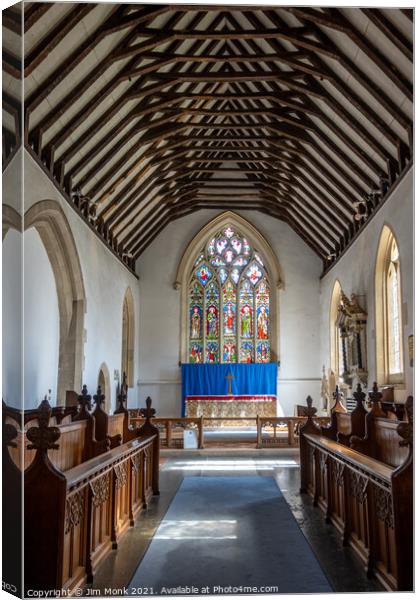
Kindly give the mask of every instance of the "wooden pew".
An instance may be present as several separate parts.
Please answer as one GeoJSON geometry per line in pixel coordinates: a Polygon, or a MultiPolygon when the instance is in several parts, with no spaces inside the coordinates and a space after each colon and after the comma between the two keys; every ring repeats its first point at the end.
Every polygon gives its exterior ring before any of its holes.
{"type": "Polygon", "coordinates": [[[125,383],[125,373],[122,384],[119,388],[117,394],[117,400],[118,404],[117,408],[114,412],[114,416],[122,419],[122,431],[123,443],[127,442],[137,437],[138,428],[131,423],[131,415],[135,414],[138,418],[142,418],[141,409],[135,409],[135,413],[132,409],[127,409],[127,387],[125,383]]]}
{"type": "MultiPolygon", "coordinates": [[[[49,456],[51,461],[59,470],[66,470],[82,462],[86,459],[86,442],[88,434],[88,425],[87,421],[60,424],[58,427],[60,431],[62,442],[57,450],[50,449],[49,456]]],[[[37,424],[37,419],[31,415],[31,420],[27,421],[22,431],[20,427],[22,420],[18,422],[6,416],[6,422],[17,428],[17,438],[16,447],[10,447],[8,451],[13,461],[16,465],[18,469],[22,469],[22,455],[21,448],[24,443],[23,457],[25,470],[31,464],[35,456],[35,451],[28,449],[27,445],[26,434],[28,429],[37,424]]],[[[52,424],[54,420],[52,417],[52,424]]]]}
{"type": "MultiPolygon", "coordinates": [[[[413,589],[413,467],[412,463],[413,443],[413,402],[411,396],[405,405],[410,421],[398,423],[396,432],[400,438],[399,442],[395,437],[389,438],[388,443],[401,448],[401,452],[387,453],[387,456],[399,457],[400,466],[385,463],[372,456],[348,447],[322,435],[322,430],[313,423],[313,408],[308,403],[307,422],[301,429],[300,442],[301,464],[301,492],[311,494],[314,504],[324,512],[326,521],[332,523],[341,534],[343,545],[349,545],[362,562],[368,575],[375,576],[386,590],[408,591],[413,589]]],[[[373,416],[370,420],[374,430],[388,431],[388,427],[382,427],[383,418],[373,416]],[[376,423],[376,419],[381,419],[381,424],[376,423]]],[[[364,445],[364,449],[377,451],[375,444],[384,438],[376,438],[372,446],[364,445]]],[[[395,421],[386,420],[394,425],[395,421]]]]}
{"type": "Polygon", "coordinates": [[[353,393],[353,396],[356,401],[356,406],[353,411],[347,413],[347,410],[341,402],[339,389],[337,385],[334,395],[335,403],[331,410],[331,423],[329,427],[321,427],[321,432],[323,436],[346,445],[350,446],[350,437],[353,435],[359,435],[363,436],[365,431],[365,419],[367,412],[363,404],[366,394],[363,393],[361,385],[358,384],[356,392],[353,393]]]}
{"type": "MultiPolygon", "coordinates": [[[[23,411],[9,406],[3,401],[2,404],[3,415],[9,417],[20,424],[23,419],[24,424],[37,419],[38,412],[38,408],[32,409],[28,409],[23,411]]],[[[77,406],[56,406],[52,407],[51,422],[59,425],[62,423],[70,422],[72,418],[77,412],[77,406]]]]}
{"type": "Polygon", "coordinates": [[[350,438],[350,448],[367,455],[392,467],[398,467],[404,462],[408,455],[408,451],[407,447],[399,445],[400,437],[398,433],[398,428],[401,422],[394,419],[386,418],[381,405],[382,394],[378,390],[376,382],[373,387],[373,391],[369,393],[371,409],[367,414],[365,420],[365,432],[363,436],[353,435],[350,438]]]}
{"type": "MultiPolygon", "coordinates": [[[[334,394],[333,392],[334,404],[331,409],[330,414],[331,418],[329,427],[321,427],[321,431],[323,436],[336,440],[338,430],[339,430],[338,424],[340,415],[347,414],[347,410],[341,401],[341,394],[337,385],[334,394]]],[[[307,407],[302,407],[302,416],[304,416],[307,407]]],[[[317,409],[311,409],[312,418],[315,413],[312,414],[312,411],[317,409]]]]}
{"type": "MultiPolygon", "coordinates": [[[[38,412],[37,425],[29,428],[27,434],[30,448],[36,455],[24,475],[24,530],[25,590],[49,591],[60,590],[74,590],[93,580],[97,568],[111,549],[116,548],[121,537],[130,525],[134,525],[134,519],[147,505],[152,495],[159,495],[159,440],[157,430],[150,422],[153,412],[149,398],[143,413],[146,421],[136,438],[63,473],[53,465],[49,457],[49,451],[57,450],[61,439],[60,427],[50,425],[51,408],[47,400],[43,401],[38,412]]],[[[4,492],[6,506],[11,509],[14,503],[18,508],[15,512],[13,525],[10,529],[15,535],[19,530],[21,504],[17,502],[18,496],[10,497],[9,492],[19,492],[23,477],[10,457],[8,448],[16,442],[17,434],[16,427],[3,421],[3,472],[6,476],[4,492]]]]}
{"type": "Polygon", "coordinates": [[[95,405],[95,409],[92,414],[95,422],[95,439],[98,441],[103,441],[109,438],[110,444],[110,449],[122,444],[122,439],[123,415],[108,415],[101,406],[105,404],[105,397],[102,393],[101,387],[98,385],[97,393],[93,397],[95,405]]]}
{"type": "Polygon", "coordinates": [[[362,391],[362,387],[358,383],[356,392],[353,393],[353,396],[356,401],[356,406],[351,413],[343,414],[338,415],[337,424],[338,431],[337,434],[337,441],[347,446],[350,446],[350,440],[353,435],[360,436],[364,436],[365,430],[365,424],[367,413],[364,404],[366,394],[362,391]]]}
{"type": "MultiPolygon", "coordinates": [[[[49,458],[58,470],[65,471],[93,457],[97,456],[122,443],[123,416],[107,415],[98,405],[103,404],[103,397],[99,389],[99,397],[96,401],[96,410],[91,414],[91,397],[84,385],[82,392],[78,397],[78,407],[52,407],[51,412],[51,425],[59,425],[61,442],[58,449],[49,451],[49,458]]],[[[22,443],[24,444],[24,464],[26,469],[35,457],[35,451],[27,448],[26,433],[30,427],[36,425],[40,408],[22,412],[3,405],[3,412],[7,422],[16,426],[18,433],[17,444],[16,448],[9,448],[9,452],[16,465],[20,468],[22,455],[21,451],[22,443]]]]}
{"type": "Polygon", "coordinates": [[[2,510],[3,514],[2,527],[2,546],[4,551],[2,558],[2,579],[9,587],[10,593],[19,597],[23,597],[22,590],[22,520],[21,516],[22,502],[22,473],[11,457],[10,450],[17,450],[17,422],[8,416],[6,403],[2,402],[2,510]]]}

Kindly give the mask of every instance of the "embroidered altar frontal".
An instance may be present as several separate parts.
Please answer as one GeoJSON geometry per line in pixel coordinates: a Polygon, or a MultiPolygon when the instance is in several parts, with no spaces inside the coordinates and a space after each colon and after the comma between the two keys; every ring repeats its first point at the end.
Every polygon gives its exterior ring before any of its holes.
{"type": "Polygon", "coordinates": [[[211,395],[207,396],[186,396],[186,417],[223,418],[256,418],[258,414],[261,417],[276,417],[277,396],[271,395],[211,395]]]}

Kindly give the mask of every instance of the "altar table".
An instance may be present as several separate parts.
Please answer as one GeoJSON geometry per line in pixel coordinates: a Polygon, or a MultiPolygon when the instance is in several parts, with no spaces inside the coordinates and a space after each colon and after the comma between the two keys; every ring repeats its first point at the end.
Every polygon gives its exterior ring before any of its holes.
{"type": "Polygon", "coordinates": [[[222,418],[245,417],[254,418],[258,415],[261,417],[275,417],[277,414],[277,397],[274,395],[209,395],[207,396],[186,396],[185,400],[187,417],[222,418]]]}

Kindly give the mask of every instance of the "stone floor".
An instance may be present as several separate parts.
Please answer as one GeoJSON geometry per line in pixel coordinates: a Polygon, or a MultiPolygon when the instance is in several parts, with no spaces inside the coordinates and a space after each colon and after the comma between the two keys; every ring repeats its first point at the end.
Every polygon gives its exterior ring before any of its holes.
{"type": "Polygon", "coordinates": [[[112,551],[95,575],[93,587],[95,595],[121,595],[129,582],[147,548],[149,543],[166,512],[169,505],[184,477],[197,476],[220,476],[233,477],[245,475],[274,476],[297,521],[310,544],[331,584],[335,592],[370,592],[381,591],[375,582],[367,578],[362,568],[350,549],[341,547],[340,539],[332,525],[326,525],[319,509],[314,508],[309,498],[299,493],[299,450],[289,449],[282,449],[274,451],[248,451],[191,452],[181,451],[172,453],[167,451],[161,461],[160,489],[161,495],[151,501],[148,509],[140,515],[135,527],[129,529],[121,541],[117,551],[112,551]]]}

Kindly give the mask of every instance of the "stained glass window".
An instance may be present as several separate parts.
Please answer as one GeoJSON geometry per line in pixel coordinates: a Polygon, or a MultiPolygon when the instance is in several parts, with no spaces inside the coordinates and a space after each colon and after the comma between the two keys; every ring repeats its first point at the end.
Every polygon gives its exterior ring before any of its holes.
{"type": "Polygon", "coordinates": [[[188,343],[189,359],[190,363],[228,363],[269,362],[271,353],[270,310],[270,288],[267,274],[262,257],[243,235],[233,227],[227,226],[209,240],[205,247],[199,252],[192,271],[189,289],[189,338],[188,343]]]}

